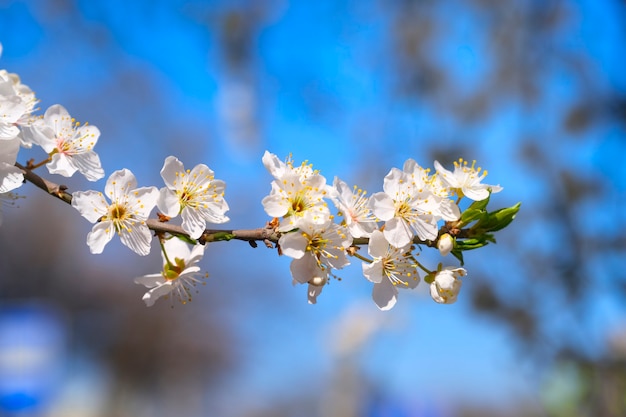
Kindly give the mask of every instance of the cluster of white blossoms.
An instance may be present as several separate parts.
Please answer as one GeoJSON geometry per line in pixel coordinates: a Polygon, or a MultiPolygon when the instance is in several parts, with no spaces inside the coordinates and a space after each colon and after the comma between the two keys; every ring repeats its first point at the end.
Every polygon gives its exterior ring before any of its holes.
{"type": "Polygon", "coordinates": [[[397,303],[398,289],[414,289],[420,281],[420,270],[426,273],[425,280],[429,283],[432,297],[437,303],[455,303],[461,286],[460,278],[466,275],[465,268],[440,267],[432,272],[419,262],[415,250],[421,245],[436,247],[444,257],[455,247],[455,239],[440,224],[451,225],[459,222],[461,218],[459,203],[464,196],[475,201],[485,200],[493,193],[501,191],[502,187],[480,183],[487,173],[461,160],[455,164],[454,171],[446,170],[435,160],[435,174],[421,167],[412,158],[406,161],[402,169],[392,168],[383,181],[383,191],[367,197],[366,192],[356,187],[351,188],[337,177],[330,186],[324,177],[309,164],[294,165],[292,159],[282,162],[277,156],[266,151],[262,159],[265,166],[273,177],[270,194],[263,199],[262,203],[267,214],[277,219],[276,230],[281,233],[278,244],[282,253],[292,258],[291,271],[294,283],[308,284],[308,301],[313,304],[334,271],[349,265],[348,255],[358,258],[362,263],[363,276],[374,284],[372,298],[381,311],[390,309],[397,303]],[[357,238],[367,238],[367,257],[357,253],[357,238]],[[329,202],[335,206],[337,217],[329,207],[329,202]]]}
{"type": "Polygon", "coordinates": [[[51,187],[32,171],[45,165],[49,173],[71,178],[77,171],[92,183],[106,176],[94,148],[100,136],[99,128],[75,121],[62,105],[53,105],[39,116],[35,94],[14,74],[0,69],[0,200],[16,199],[15,191],[27,179],[73,206],[81,215],[94,224],[85,241],[92,254],[100,254],[116,234],[123,245],[142,256],[150,254],[153,237],[157,236],[164,264],[159,272],[136,278],[135,282],[149,288],[142,299],[150,307],[158,298],[172,296],[184,303],[189,302],[194,287],[206,278],[198,265],[209,241],[247,240],[255,247],[254,240],[264,240],[269,247],[275,242],[280,253],[292,258],[290,269],[294,284],[307,284],[308,303],[315,303],[323,288],[354,258],[361,260],[363,276],[373,284],[373,301],[382,310],[389,310],[397,303],[398,289],[415,289],[423,275],[435,302],[449,304],[456,301],[466,269],[440,264],[432,271],[419,262],[417,249],[435,247],[443,257],[451,253],[463,265],[462,252],[495,242],[492,233],[508,225],[514,218],[520,205],[487,213],[486,207],[491,194],[501,191],[501,186],[482,184],[487,173],[463,160],[455,162],[454,171],[448,171],[436,161],[434,174],[408,158],[402,169],[392,168],[383,181],[383,191],[371,195],[336,178],[331,184],[307,162],[295,166],[289,158],[285,163],[267,150],[261,160],[273,178],[270,194],[261,201],[265,212],[274,219],[264,228],[256,229],[257,234],[237,237],[236,231],[206,230],[207,225],[228,222],[224,182],[215,178],[213,171],[204,163],[187,170],[175,156],[167,156],[160,172],[165,187],[139,186],[132,172],[125,168],[111,173],[102,191],[89,190],[67,193],[64,186],[51,187]],[[19,148],[42,149],[45,156],[37,163],[31,158],[23,166],[17,162],[19,148]],[[163,224],[180,215],[181,226],[163,224]],[[460,203],[464,197],[474,201],[462,211],[460,203]],[[367,255],[359,253],[360,245],[367,245],[367,255]],[[158,219],[150,218],[156,208],[158,219]]]}
{"type": "MultiPolygon", "coordinates": [[[[128,169],[116,170],[106,181],[103,191],[76,191],[71,197],[71,204],[83,217],[95,224],[87,237],[87,244],[92,254],[102,253],[107,243],[117,234],[123,244],[139,255],[148,255],[151,249],[152,234],[146,223],[155,207],[162,213],[161,220],[169,220],[181,214],[182,220],[181,228],[189,236],[186,242],[171,236],[158,235],[165,264],[158,277],[148,275],[135,280],[151,289],[144,296],[145,304],[152,305],[157,298],[172,293],[184,302],[190,300],[190,287],[201,280],[200,268],[195,265],[204,253],[204,245],[194,243],[204,232],[207,222],[218,224],[229,220],[225,213],[229,208],[224,198],[225,182],[215,179],[213,171],[202,163],[189,170],[185,170],[183,163],[173,156],[168,156],[160,173],[166,186],[159,190],[155,187],[138,187],[134,174],[128,169]]],[[[50,107],[41,115],[36,114],[38,101],[30,88],[22,83],[18,75],[0,69],[0,199],[12,200],[17,197],[13,192],[24,183],[24,170],[16,165],[19,148],[42,148],[45,155],[39,163],[29,160],[24,169],[31,171],[45,165],[49,173],[71,178],[77,171],[90,181],[98,181],[105,176],[98,154],[93,150],[101,134],[97,127],[76,122],[64,107],[57,104],[50,107]]]]}

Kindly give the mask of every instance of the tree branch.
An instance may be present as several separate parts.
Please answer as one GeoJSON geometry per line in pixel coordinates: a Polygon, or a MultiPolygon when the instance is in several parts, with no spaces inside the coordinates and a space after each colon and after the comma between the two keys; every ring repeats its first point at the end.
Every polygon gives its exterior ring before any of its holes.
{"type": "MultiPolygon", "coordinates": [[[[262,241],[269,248],[273,248],[280,238],[280,233],[268,224],[266,227],[254,229],[243,229],[239,230],[229,229],[207,229],[197,241],[202,244],[209,242],[236,240],[246,241],[253,247],[257,247],[257,241],[262,241]]],[[[30,169],[16,162],[15,166],[19,168],[23,171],[25,180],[33,184],[47,193],[63,201],[68,204],[71,204],[72,197],[71,193],[67,192],[67,186],[57,184],[43,178],[36,174],[30,169]]],[[[173,235],[182,236],[192,240],[182,227],[164,222],[158,219],[148,219],[146,222],[148,228],[156,233],[169,233],[173,235]]],[[[436,241],[423,241],[415,236],[413,243],[432,247],[436,247],[436,241]]],[[[353,246],[367,245],[369,242],[369,238],[355,238],[353,241],[353,246]]],[[[467,229],[457,230],[456,237],[467,237],[467,229]]],[[[440,230],[440,234],[448,232],[448,228],[445,224],[440,230]]]]}
{"type": "MultiPolygon", "coordinates": [[[[265,228],[236,230],[228,229],[207,229],[198,240],[199,243],[204,244],[208,242],[212,242],[232,240],[237,240],[248,241],[254,247],[256,247],[256,241],[263,241],[267,247],[273,248],[273,243],[277,243],[280,236],[272,227],[263,227],[265,228]]],[[[24,179],[44,191],[48,194],[61,200],[68,204],[71,204],[72,198],[72,194],[66,191],[68,187],[64,185],[57,184],[41,177],[28,168],[17,162],[14,165],[23,171],[24,175],[24,179]]],[[[157,219],[149,219],[146,221],[147,227],[157,233],[169,233],[174,235],[183,236],[191,239],[187,233],[179,226],[167,223],[157,219]]]]}

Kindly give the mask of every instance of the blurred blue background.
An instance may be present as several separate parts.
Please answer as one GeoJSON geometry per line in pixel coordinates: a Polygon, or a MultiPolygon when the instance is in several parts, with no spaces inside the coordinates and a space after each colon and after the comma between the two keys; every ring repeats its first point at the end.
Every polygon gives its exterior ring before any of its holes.
{"type": "MultiPolygon", "coordinates": [[[[384,174],[410,157],[429,168],[435,158],[449,166],[456,158],[473,159],[490,172],[485,182],[505,187],[490,201],[494,209],[523,202],[517,221],[498,235],[498,244],[465,254],[468,275],[458,303],[448,306],[433,303],[423,282],[414,292],[402,291],[395,309],[380,313],[370,298],[371,290],[356,261],[323,291],[316,306],[307,305],[305,287],[292,287],[288,259],[241,242],[212,244],[202,265],[212,277],[187,306],[164,303],[146,309],[141,300],[144,288],[131,283],[133,277],[156,271],[161,261],[156,246],[149,257],[140,259],[114,239],[100,256],[90,255],[84,240],[91,226],[75,212],[27,184],[18,191],[26,197],[5,208],[0,241],[0,415],[85,416],[501,416],[617,416],[626,414],[626,275],[623,268],[626,170],[624,163],[626,108],[626,7],[623,1],[291,1],[188,1],[0,0],[0,67],[16,73],[38,94],[42,114],[48,106],[62,103],[76,120],[96,125],[102,132],[97,148],[107,175],[120,168],[131,168],[141,185],[162,185],[159,172],[166,156],[175,155],[189,168],[205,162],[226,182],[232,228],[261,228],[268,219],[259,201],[269,192],[271,178],[260,162],[266,149],[283,158],[292,153],[295,161],[309,160],[331,182],[335,175],[372,193],[381,190],[384,174]],[[32,380],[33,366],[42,366],[38,385],[8,384],[20,370],[32,380]],[[47,345],[46,355],[16,355],[23,361],[14,365],[15,352],[38,352],[47,345]]],[[[105,183],[50,176],[71,190],[102,189],[105,183]]],[[[21,150],[18,161],[44,158],[43,150],[21,150]]],[[[433,267],[443,259],[425,252],[422,259],[433,267]]]]}

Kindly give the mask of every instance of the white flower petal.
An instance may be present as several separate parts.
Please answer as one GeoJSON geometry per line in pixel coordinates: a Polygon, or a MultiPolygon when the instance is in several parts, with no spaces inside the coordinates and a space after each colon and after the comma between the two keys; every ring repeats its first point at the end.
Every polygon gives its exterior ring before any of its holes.
{"type": "Polygon", "coordinates": [[[278,157],[274,154],[272,154],[266,150],[262,158],[262,161],[265,167],[270,173],[274,178],[278,179],[282,178],[285,173],[286,164],[284,162],[280,161],[278,157]]]}
{"type": "Polygon", "coordinates": [[[375,284],[372,293],[372,297],[379,309],[384,311],[389,310],[394,307],[397,301],[398,290],[396,288],[389,280],[383,280],[379,283],[375,284]]]}
{"type": "Polygon", "coordinates": [[[362,267],[363,275],[371,282],[376,283],[380,283],[383,279],[383,266],[381,260],[376,260],[371,263],[362,263],[362,267]]]}
{"type": "Polygon", "coordinates": [[[283,254],[296,259],[302,258],[305,255],[307,246],[309,242],[307,238],[300,232],[297,231],[295,232],[283,234],[279,240],[279,244],[283,254]]]}
{"type": "Polygon", "coordinates": [[[390,196],[383,192],[379,192],[374,194],[370,198],[370,206],[375,216],[379,219],[383,221],[387,221],[394,217],[395,213],[395,206],[393,201],[390,196]]]}
{"type": "Polygon", "coordinates": [[[70,159],[64,154],[60,154],[58,153],[53,155],[51,161],[46,166],[51,174],[58,174],[67,177],[71,177],[77,170],[70,161],[70,159]]]}
{"type": "Polygon", "coordinates": [[[443,219],[446,221],[455,221],[459,219],[461,215],[460,210],[457,204],[452,200],[448,198],[443,198],[440,203],[439,210],[443,219]]]}
{"type": "Polygon", "coordinates": [[[462,191],[465,196],[475,201],[481,201],[485,199],[489,196],[489,192],[486,185],[480,184],[482,185],[471,187],[462,186],[462,191]]]}
{"type": "Polygon", "coordinates": [[[14,166],[1,162],[0,163],[0,193],[5,193],[13,190],[18,188],[23,185],[24,177],[23,172],[18,168],[14,166]]]}
{"type": "Polygon", "coordinates": [[[53,127],[56,135],[62,134],[73,129],[72,123],[73,125],[72,119],[67,110],[61,105],[56,104],[49,107],[46,111],[44,115],[44,120],[46,123],[46,125],[53,127]]]}
{"type": "Polygon", "coordinates": [[[89,150],[82,153],[73,155],[70,162],[80,173],[84,175],[87,180],[92,181],[96,181],[104,177],[105,173],[101,166],[100,158],[96,152],[89,150]]]}
{"type": "Polygon", "coordinates": [[[179,215],[180,211],[180,202],[175,191],[173,191],[166,187],[160,189],[159,195],[157,201],[157,206],[160,212],[169,217],[173,218],[179,215]]]}
{"type": "Polygon", "coordinates": [[[130,193],[130,190],[136,188],[137,183],[134,174],[128,169],[124,168],[124,169],[113,172],[108,179],[105,186],[105,194],[114,202],[118,198],[122,197],[130,193]]]}
{"type": "Polygon", "coordinates": [[[166,281],[161,273],[157,273],[155,274],[149,274],[139,277],[134,278],[134,283],[143,285],[149,288],[162,284],[166,281]]]}
{"type": "Polygon", "coordinates": [[[167,281],[153,288],[146,292],[142,298],[146,305],[146,306],[150,307],[160,298],[172,292],[176,288],[171,281],[167,281]]]}
{"type": "Polygon", "coordinates": [[[368,254],[374,258],[379,258],[386,255],[388,249],[389,243],[385,238],[383,233],[377,230],[372,233],[368,246],[368,254]]]}
{"type": "Polygon", "coordinates": [[[291,263],[290,268],[291,273],[294,280],[302,284],[307,283],[313,278],[324,274],[324,272],[320,270],[316,259],[311,253],[307,253],[306,255],[298,259],[294,259],[291,263]]]}
{"type": "Polygon", "coordinates": [[[72,200],[72,206],[79,211],[80,214],[92,223],[97,222],[102,216],[107,214],[108,205],[102,193],[96,191],[91,190],[87,191],[78,191],[73,193],[72,200]]]}
{"type": "MultiPolygon", "coordinates": [[[[430,215],[422,215],[417,221],[413,223],[413,227],[418,237],[423,240],[435,240],[437,236],[438,230],[437,220],[434,216],[430,215]]],[[[411,235],[411,241],[413,236],[411,235]]]]}
{"type": "Polygon", "coordinates": [[[167,187],[172,190],[176,190],[178,187],[180,179],[176,173],[185,172],[183,163],[177,158],[173,156],[169,156],[165,159],[163,167],[160,172],[161,176],[163,179],[167,187]]]}
{"type": "Polygon", "coordinates": [[[120,238],[122,243],[141,256],[145,256],[150,253],[152,236],[150,231],[146,225],[144,225],[137,221],[130,225],[128,230],[123,229],[120,233],[120,238]]]}
{"type": "Polygon", "coordinates": [[[182,211],[181,216],[183,220],[181,226],[189,235],[192,239],[196,239],[200,238],[206,227],[206,221],[201,215],[200,211],[191,207],[185,207],[182,211]]]}
{"type": "Polygon", "coordinates": [[[413,232],[406,223],[406,222],[399,218],[394,217],[385,223],[385,228],[383,232],[386,240],[393,246],[397,248],[403,247],[411,243],[413,238],[413,232]]]}
{"type": "Polygon", "coordinates": [[[135,218],[144,220],[148,218],[152,210],[156,205],[157,200],[159,196],[159,190],[153,186],[148,187],[141,187],[133,190],[129,190],[128,203],[130,207],[134,212],[134,216],[135,218]]]}
{"type": "Polygon", "coordinates": [[[87,244],[89,247],[92,254],[100,254],[103,250],[106,245],[113,237],[115,233],[113,225],[109,220],[104,222],[98,223],[93,227],[91,231],[87,236],[87,244]]]}

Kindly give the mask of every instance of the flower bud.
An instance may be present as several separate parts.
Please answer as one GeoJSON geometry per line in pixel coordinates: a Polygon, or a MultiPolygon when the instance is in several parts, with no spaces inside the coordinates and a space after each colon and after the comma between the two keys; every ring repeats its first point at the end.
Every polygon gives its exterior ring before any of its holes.
{"type": "Polygon", "coordinates": [[[325,285],[327,281],[326,277],[318,276],[316,276],[312,278],[307,282],[311,285],[318,286],[320,286],[325,285]]]}
{"type": "Polygon", "coordinates": [[[459,278],[468,274],[464,268],[459,268],[453,269],[448,267],[437,272],[433,281],[430,285],[431,296],[435,302],[445,304],[451,304],[455,302],[461,287],[462,282],[459,278]]]}
{"type": "Polygon", "coordinates": [[[450,235],[446,233],[440,237],[438,241],[437,246],[442,256],[445,256],[451,252],[454,246],[454,240],[451,235],[450,235]]]}

